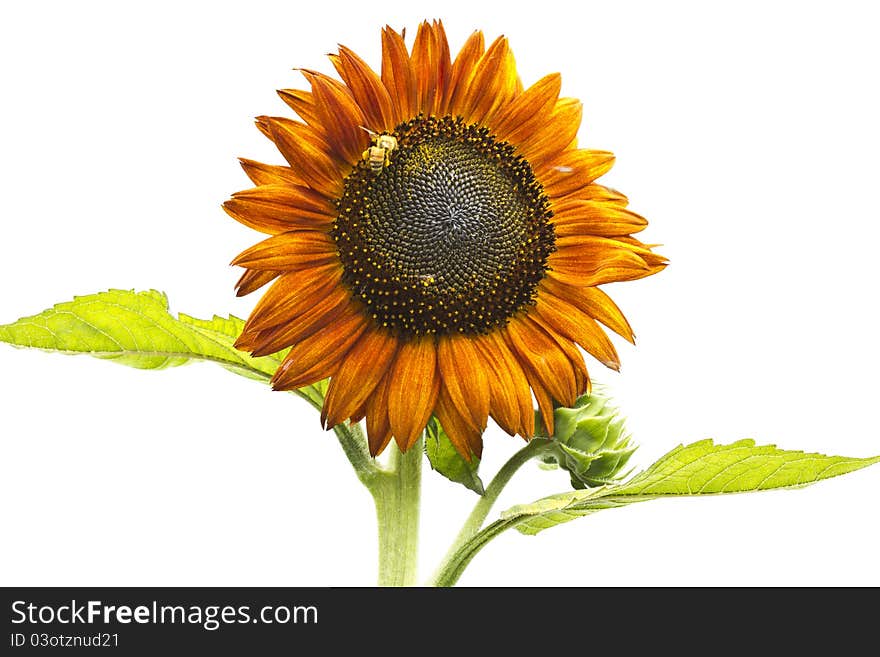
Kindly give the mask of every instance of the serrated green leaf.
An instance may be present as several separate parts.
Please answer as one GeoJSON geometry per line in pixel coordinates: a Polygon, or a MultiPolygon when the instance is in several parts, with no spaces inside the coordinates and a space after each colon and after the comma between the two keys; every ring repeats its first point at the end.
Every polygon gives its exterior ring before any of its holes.
{"type": "MultiPolygon", "coordinates": [[[[256,359],[232,346],[244,325],[243,320],[231,316],[227,318],[215,316],[208,321],[181,314],[176,318],[168,312],[168,301],[166,295],[154,290],[139,292],[120,290],[110,290],[96,294],[76,297],[73,301],[60,303],[40,313],[0,327],[0,340],[17,347],[26,347],[67,354],[83,354],[142,369],[160,369],[182,365],[195,361],[211,361],[245,377],[268,382],[287,352],[282,352],[256,359]]],[[[314,405],[320,406],[324,391],[314,385],[297,392],[314,405]]]]}
{"type": "Polygon", "coordinates": [[[470,463],[460,455],[454,447],[440,424],[435,418],[431,418],[426,428],[425,450],[433,469],[455,483],[459,483],[480,495],[485,492],[482,481],[478,475],[478,471],[480,460],[474,455],[470,463]]]}
{"type": "Polygon", "coordinates": [[[800,487],[861,469],[880,462],[880,457],[856,458],[783,450],[773,446],[756,446],[753,440],[742,440],[729,445],[717,445],[711,440],[704,440],[685,446],[679,446],[662,457],[651,466],[625,483],[562,493],[546,497],[531,503],[512,507],[502,513],[500,519],[485,527],[457,549],[446,561],[434,583],[441,586],[452,586],[476,554],[493,538],[510,528],[515,528],[523,534],[533,535],[555,526],[602,510],[660,498],[714,495],[800,487]]]}
{"type": "Polygon", "coordinates": [[[668,453],[647,469],[625,483],[548,497],[528,505],[520,505],[507,510],[501,515],[504,520],[517,519],[516,528],[524,534],[535,534],[545,529],[604,508],[664,497],[698,496],[801,487],[863,468],[880,461],[880,456],[869,458],[853,458],[779,449],[775,446],[756,446],[754,440],[742,440],[729,445],[717,445],[710,439],[684,446],[680,446],[668,453]]]}

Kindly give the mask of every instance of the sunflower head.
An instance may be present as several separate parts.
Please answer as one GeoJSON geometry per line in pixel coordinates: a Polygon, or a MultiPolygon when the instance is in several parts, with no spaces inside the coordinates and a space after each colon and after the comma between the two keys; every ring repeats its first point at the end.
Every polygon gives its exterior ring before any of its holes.
{"type": "Polygon", "coordinates": [[[274,389],[289,390],[330,378],[321,420],[327,426],[366,419],[370,451],[378,455],[393,437],[403,451],[413,445],[433,414],[464,458],[482,454],[482,434],[490,416],[507,432],[529,438],[535,433],[533,397],[552,436],[554,403],[570,407],[590,386],[582,350],[616,370],[619,359],[601,324],[632,342],[633,335],[625,317],[598,285],[641,278],[662,270],[666,261],[632,235],[646,228],[646,220],[628,209],[626,196],[593,182],[610,169],[614,157],[608,152],[576,148],[582,106],[576,99],[560,97],[560,75],[551,73],[524,89],[506,38],[500,36],[486,48],[482,32],[473,32],[453,60],[441,22],[422,22],[410,49],[401,34],[387,27],[382,31],[382,60],[379,74],[345,46],[329,57],[340,79],[303,69],[310,90],[286,89],[278,93],[300,119],[260,116],[256,125],[278,148],[287,164],[273,165],[242,159],[242,166],[255,187],[235,194],[223,206],[234,219],[270,236],[240,254],[232,263],[246,268],[237,286],[240,296],[272,283],[251,314],[236,346],[260,356],[291,348],[272,380],[274,389]]]}

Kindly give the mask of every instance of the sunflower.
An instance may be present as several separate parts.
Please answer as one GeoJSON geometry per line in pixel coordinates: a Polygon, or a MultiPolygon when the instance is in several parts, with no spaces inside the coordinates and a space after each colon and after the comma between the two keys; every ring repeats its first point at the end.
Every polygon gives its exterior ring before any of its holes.
{"type": "Polygon", "coordinates": [[[483,33],[474,31],[453,61],[442,22],[421,23],[410,51],[401,32],[383,29],[381,74],[345,46],[329,56],[340,79],[302,69],[311,91],[282,89],[278,94],[302,120],[260,116],[256,125],[276,146],[288,163],[283,167],[242,159],[242,166],[255,187],[235,194],[223,206],[233,218],[269,237],[241,253],[232,263],[246,268],[236,288],[242,296],[273,282],[253,310],[235,346],[259,356],[291,348],[271,381],[276,390],[290,390],[330,378],[321,418],[324,427],[366,418],[370,454],[378,455],[393,437],[403,452],[415,444],[433,414],[464,458],[482,455],[482,435],[490,415],[509,435],[534,435],[533,396],[552,435],[554,403],[571,406],[590,384],[581,348],[609,368],[619,369],[618,355],[600,323],[631,342],[634,336],[625,317],[598,285],[641,278],[662,270],[665,260],[631,235],[646,228],[646,219],[628,210],[626,196],[593,182],[613,166],[610,152],[576,148],[582,103],[560,95],[560,74],[550,74],[524,89],[506,38],[500,37],[485,49],[483,33]]]}

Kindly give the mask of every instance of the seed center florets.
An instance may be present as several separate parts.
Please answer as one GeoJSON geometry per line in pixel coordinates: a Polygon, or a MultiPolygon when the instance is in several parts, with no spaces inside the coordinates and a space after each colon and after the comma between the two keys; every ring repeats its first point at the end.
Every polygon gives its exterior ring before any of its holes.
{"type": "Polygon", "coordinates": [[[532,303],[555,241],[548,200],[529,165],[508,143],[496,141],[487,129],[451,118],[418,117],[397,127],[383,154],[372,147],[346,180],[333,233],[344,272],[343,281],[378,324],[403,337],[427,334],[482,333],[507,322],[522,306],[532,303]]]}

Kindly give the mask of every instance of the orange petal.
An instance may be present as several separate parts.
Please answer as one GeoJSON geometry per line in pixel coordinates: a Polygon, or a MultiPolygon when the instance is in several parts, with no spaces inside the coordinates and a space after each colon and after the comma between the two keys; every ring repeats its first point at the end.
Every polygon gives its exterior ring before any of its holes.
{"type": "Polygon", "coordinates": [[[457,109],[457,102],[464,94],[463,83],[471,78],[477,63],[483,55],[484,49],[484,40],[482,32],[476,30],[469,37],[458,54],[451,68],[449,82],[440,109],[440,114],[450,114],[455,115],[460,113],[457,109]]]}
{"type": "Polygon", "coordinates": [[[394,111],[395,123],[403,122],[415,116],[417,108],[415,78],[411,66],[408,52],[402,36],[387,25],[382,32],[382,55],[381,78],[383,83],[388,91],[394,111]]]}
{"type": "Polygon", "coordinates": [[[459,411],[469,426],[481,434],[485,429],[489,413],[490,397],[488,382],[485,371],[486,365],[474,346],[469,336],[443,336],[437,342],[437,360],[445,392],[450,401],[459,411]]]}
{"type": "Polygon", "coordinates": [[[494,335],[478,336],[474,341],[476,347],[480,352],[486,367],[486,373],[490,394],[490,413],[500,427],[510,435],[520,433],[530,436],[533,432],[533,416],[531,394],[528,382],[519,365],[514,360],[505,344],[494,335]],[[523,423],[523,418],[531,420],[531,429],[527,430],[523,423]]]}
{"type": "Polygon", "coordinates": [[[552,129],[548,121],[559,95],[561,84],[561,75],[555,72],[542,78],[500,110],[492,122],[492,128],[497,137],[501,140],[516,144],[540,130],[552,129]]]}
{"type": "Polygon", "coordinates": [[[329,145],[312,127],[288,119],[268,117],[261,117],[267,126],[272,139],[285,159],[311,188],[334,200],[340,196],[343,185],[343,176],[338,163],[329,154],[331,150],[329,145]]]}
{"type": "Polygon", "coordinates": [[[310,188],[289,184],[260,185],[262,186],[235,193],[232,198],[223,204],[224,210],[233,218],[247,226],[264,233],[275,234],[302,228],[323,228],[327,231],[335,217],[335,208],[327,199],[310,188]]]}
{"type": "Polygon", "coordinates": [[[415,75],[416,85],[416,106],[418,111],[428,116],[437,114],[449,81],[452,66],[448,43],[442,23],[436,20],[431,23],[424,21],[419,26],[412,50],[411,63],[415,75]]]}
{"type": "MultiPolygon", "coordinates": [[[[424,20],[419,26],[413,45],[411,59],[411,65],[415,75],[416,93],[416,107],[417,113],[430,114],[438,88],[438,67],[435,61],[436,52],[438,47],[437,40],[432,24],[424,20]]],[[[442,87],[439,91],[442,96],[442,87]]]]}
{"type": "Polygon", "coordinates": [[[542,183],[547,194],[554,199],[561,197],[577,189],[585,187],[610,170],[614,162],[614,156],[611,152],[583,149],[576,149],[563,152],[538,172],[538,176],[542,183]]]}
{"type": "Polygon", "coordinates": [[[356,314],[360,311],[353,307],[346,289],[338,287],[322,298],[314,294],[306,298],[306,302],[312,302],[298,313],[289,317],[284,323],[257,331],[253,338],[249,338],[249,349],[254,357],[265,356],[276,353],[318,332],[325,330],[328,325],[343,321],[350,315],[356,314]]]}
{"type": "Polygon", "coordinates": [[[271,381],[274,390],[291,390],[315,383],[335,374],[341,360],[367,327],[367,320],[361,314],[357,313],[346,317],[323,330],[315,333],[293,346],[275,373],[271,381]]]}
{"type": "Polygon", "coordinates": [[[649,223],[645,218],[618,205],[594,201],[564,199],[560,202],[553,202],[552,207],[554,212],[553,223],[557,238],[579,235],[589,235],[611,237],[628,235],[645,229],[649,223]]]}
{"type": "Polygon", "coordinates": [[[260,132],[268,138],[274,142],[273,137],[270,130],[268,121],[268,117],[263,116],[259,116],[255,118],[255,123],[260,132]]]}
{"type": "Polygon", "coordinates": [[[524,364],[523,371],[528,381],[538,405],[539,410],[548,436],[552,436],[554,432],[554,407],[552,398],[541,382],[540,378],[536,375],[533,369],[524,364]]]}
{"type": "Polygon", "coordinates": [[[342,269],[336,264],[330,264],[298,271],[283,273],[256,304],[249,317],[245,327],[245,331],[266,329],[282,322],[310,307],[306,300],[310,294],[322,297],[329,293],[334,287],[340,287],[342,269]]]}
{"type": "Polygon", "coordinates": [[[378,132],[391,131],[396,125],[391,97],[382,82],[374,71],[359,57],[354,52],[340,45],[338,56],[331,56],[331,60],[340,76],[346,84],[355,100],[365,115],[366,127],[378,132]]]}
{"type": "Polygon", "coordinates": [[[548,257],[548,276],[570,285],[591,286],[617,281],[634,280],[655,273],[642,256],[642,250],[608,238],[588,236],[558,238],[556,242],[558,249],[548,257]]]}
{"type": "Polygon", "coordinates": [[[240,163],[246,174],[255,185],[282,184],[286,184],[303,185],[302,181],[291,168],[284,166],[266,164],[244,158],[239,158],[240,163]]]}
{"type": "Polygon", "coordinates": [[[348,354],[331,380],[327,392],[322,412],[322,422],[326,427],[331,427],[352,416],[371,394],[384,376],[397,351],[398,340],[388,332],[377,330],[368,330],[348,354]]]}
{"type": "Polygon", "coordinates": [[[534,317],[536,326],[538,325],[553,339],[559,348],[565,355],[572,367],[575,377],[575,388],[576,392],[573,400],[565,405],[571,406],[577,398],[590,389],[590,380],[586,365],[582,354],[573,341],[562,336],[547,324],[537,320],[538,318],[534,317]]]}
{"type": "Polygon", "coordinates": [[[485,123],[491,125],[491,120],[498,111],[513,100],[516,93],[517,76],[515,62],[506,37],[499,37],[491,45],[475,66],[472,77],[463,81],[464,93],[456,103],[454,113],[462,115],[467,122],[485,123]]]}
{"type": "Polygon", "coordinates": [[[628,198],[623,194],[611,188],[595,183],[593,183],[587,186],[569,194],[565,200],[582,200],[595,201],[613,204],[625,207],[628,203],[628,198]]]}
{"type": "Polygon", "coordinates": [[[518,433],[526,438],[534,435],[535,425],[534,409],[530,387],[530,382],[524,365],[511,348],[502,331],[497,331],[487,336],[495,343],[497,362],[506,367],[514,383],[512,390],[516,392],[520,416],[520,429],[518,433]]]}
{"type": "Polygon", "coordinates": [[[557,238],[555,244],[557,248],[555,255],[560,259],[576,259],[605,256],[616,251],[626,251],[634,254],[641,258],[646,264],[650,264],[655,260],[659,263],[665,262],[665,258],[651,251],[650,247],[627,235],[610,238],[605,236],[583,235],[570,235],[557,238]]]}
{"type": "Polygon", "coordinates": [[[393,434],[401,450],[405,451],[416,442],[424,428],[434,408],[439,388],[439,376],[437,376],[437,355],[433,337],[427,337],[402,344],[398,353],[392,371],[388,394],[389,418],[393,434]]]}
{"type": "Polygon", "coordinates": [[[650,267],[654,268],[658,267],[662,270],[668,263],[668,259],[665,257],[650,250],[662,245],[656,244],[646,244],[629,235],[617,236],[613,240],[627,245],[641,256],[650,267]]]}
{"type": "Polygon", "coordinates": [[[546,292],[538,296],[537,304],[529,311],[538,315],[548,327],[565,338],[578,344],[585,350],[606,366],[617,371],[620,366],[619,358],[614,347],[609,338],[593,318],[580,310],[575,306],[546,292]]]}
{"type": "Polygon", "coordinates": [[[375,457],[385,449],[391,438],[391,427],[388,417],[388,392],[391,375],[390,371],[385,371],[373,394],[367,399],[366,410],[366,425],[370,455],[375,457]]]}
{"type": "Polygon", "coordinates": [[[482,453],[482,432],[473,428],[470,423],[458,409],[455,402],[451,400],[446,389],[441,389],[436,402],[435,414],[445,432],[458,453],[470,463],[474,454],[480,459],[482,453]]]}
{"type": "Polygon", "coordinates": [[[321,121],[318,114],[315,104],[315,99],[312,93],[304,90],[294,89],[283,89],[276,91],[282,100],[307,124],[314,127],[321,125],[321,121]]]}
{"type": "Polygon", "coordinates": [[[571,98],[560,98],[557,102],[547,121],[548,125],[546,129],[539,130],[518,145],[518,149],[529,162],[535,171],[541,170],[545,164],[555,159],[559,154],[573,143],[579,130],[582,113],[582,104],[578,100],[571,98]]]}
{"type": "Polygon", "coordinates": [[[614,302],[601,289],[594,287],[577,287],[564,284],[547,276],[541,283],[541,287],[548,291],[555,296],[563,299],[588,315],[592,317],[628,341],[634,344],[634,337],[631,327],[623,314],[614,302]]]}
{"type": "Polygon", "coordinates": [[[231,262],[232,264],[259,270],[298,270],[338,261],[334,243],[327,233],[313,230],[298,230],[275,235],[247,249],[231,262]]]}
{"type": "Polygon", "coordinates": [[[572,364],[566,355],[547,332],[527,316],[520,316],[506,326],[506,334],[510,339],[510,344],[519,357],[520,362],[527,366],[527,376],[530,371],[553,398],[567,406],[573,405],[578,393],[577,378],[572,364]]]}
{"type": "Polygon", "coordinates": [[[272,281],[282,273],[278,271],[264,270],[253,270],[247,269],[242,275],[236,284],[236,296],[240,297],[249,294],[272,281]]]}
{"type": "Polygon", "coordinates": [[[253,351],[266,342],[266,336],[280,325],[286,325],[292,320],[304,314],[308,314],[312,306],[333,290],[334,282],[325,280],[322,270],[335,269],[337,273],[336,284],[337,288],[341,272],[340,267],[331,265],[292,272],[284,272],[256,304],[235,344],[237,348],[249,351],[253,351]]]}
{"type": "Polygon", "coordinates": [[[362,152],[369,144],[369,134],[363,129],[365,117],[346,87],[340,83],[320,73],[304,70],[303,73],[311,85],[316,102],[316,109],[320,115],[320,122],[328,143],[342,160],[353,164],[359,160],[362,152]]]}

